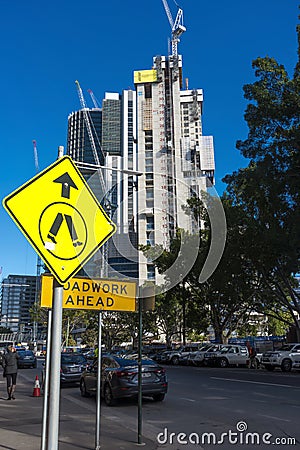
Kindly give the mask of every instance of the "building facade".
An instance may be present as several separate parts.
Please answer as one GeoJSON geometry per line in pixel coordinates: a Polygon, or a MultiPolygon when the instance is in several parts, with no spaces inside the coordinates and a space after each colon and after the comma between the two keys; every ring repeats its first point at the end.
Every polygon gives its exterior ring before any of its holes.
{"type": "Polygon", "coordinates": [[[74,160],[88,163],[95,164],[95,157],[93,147],[93,143],[96,150],[100,163],[104,164],[104,156],[101,148],[102,130],[102,112],[100,108],[94,108],[90,109],[86,108],[85,111],[83,109],[71,113],[68,118],[67,154],[74,160]],[[85,116],[88,117],[93,138],[93,142],[92,144],[87,127],[85,116]]]}
{"type": "MultiPolygon", "coordinates": [[[[102,103],[102,108],[94,108],[88,111],[89,119],[97,135],[94,139],[101,162],[106,168],[102,172],[105,183],[105,196],[100,195],[103,206],[117,226],[117,231],[113,236],[88,264],[89,270],[85,270],[88,276],[130,277],[139,280],[139,284],[157,279],[158,275],[151,261],[138,249],[140,245],[160,245],[167,249],[178,227],[193,233],[198,231],[199,225],[184,209],[190,196],[198,196],[210,186],[214,184],[214,173],[215,169],[213,141],[212,136],[204,136],[202,130],[202,117],[203,93],[202,89],[183,89],[182,76],[182,56],[176,55],[154,57],[152,69],[134,72],[135,90],[125,90],[121,93],[106,93],[102,103]]],[[[76,160],[92,164],[96,162],[85,129],[84,109],[69,116],[67,153],[76,160]]],[[[96,194],[98,180],[93,176],[88,181],[96,194]]]]}
{"type": "Polygon", "coordinates": [[[122,94],[114,93],[105,93],[105,97],[102,102],[102,108],[95,108],[84,111],[80,110],[69,115],[68,124],[68,133],[67,154],[77,161],[90,164],[96,164],[96,160],[91,148],[96,148],[100,164],[108,169],[100,170],[105,184],[105,190],[99,186],[99,173],[87,168],[80,168],[89,185],[106,211],[117,225],[117,232],[94,256],[84,267],[80,274],[92,277],[111,276],[123,276],[137,279],[138,274],[137,241],[137,198],[136,194],[137,184],[136,176],[127,171],[136,171],[137,161],[135,136],[136,130],[136,93],[132,90],[124,90],[122,94]],[[93,136],[94,143],[91,143],[87,130],[86,122],[87,117],[94,131],[98,130],[97,138],[93,136]]]}
{"type": "Polygon", "coordinates": [[[1,293],[1,326],[8,328],[14,333],[33,331],[33,325],[30,313],[30,309],[34,304],[36,300],[37,282],[37,276],[21,275],[9,275],[8,277],[2,280],[1,293]]]}
{"type": "MultiPolygon", "coordinates": [[[[178,227],[194,233],[198,226],[191,215],[185,213],[183,207],[191,196],[195,195],[200,196],[202,191],[206,191],[208,187],[214,183],[214,173],[215,167],[214,160],[213,137],[202,135],[202,115],[203,93],[202,89],[182,90],[182,57],[177,55],[155,57],[152,70],[138,71],[134,73],[137,96],[137,132],[138,154],[138,169],[146,175],[139,180],[138,201],[139,208],[138,221],[138,228],[139,244],[146,245],[160,245],[167,248],[178,227]]],[[[139,259],[139,275],[140,283],[146,280],[154,280],[157,275],[151,262],[140,252],[139,259]]]]}

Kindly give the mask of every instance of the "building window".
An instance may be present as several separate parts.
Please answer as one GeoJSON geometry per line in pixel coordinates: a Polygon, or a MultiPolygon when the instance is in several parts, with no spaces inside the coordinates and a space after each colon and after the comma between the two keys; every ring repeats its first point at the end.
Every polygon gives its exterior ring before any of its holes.
{"type": "Polygon", "coordinates": [[[152,98],[152,85],[149,83],[144,85],[145,93],[145,98],[152,98]]]}
{"type": "Polygon", "coordinates": [[[146,222],[146,226],[147,230],[152,231],[150,230],[154,230],[154,216],[147,216],[146,222]]]}
{"type": "Polygon", "coordinates": [[[155,267],[152,265],[147,265],[147,279],[150,280],[154,280],[155,278],[155,267]]]}

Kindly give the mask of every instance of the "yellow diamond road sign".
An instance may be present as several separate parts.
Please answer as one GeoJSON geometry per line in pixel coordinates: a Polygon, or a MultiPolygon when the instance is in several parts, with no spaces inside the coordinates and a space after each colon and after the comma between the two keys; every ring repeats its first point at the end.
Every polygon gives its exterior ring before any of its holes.
{"type": "Polygon", "coordinates": [[[68,156],[64,156],[5,198],[3,204],[5,208],[34,248],[44,261],[58,281],[63,284],[81,268],[116,230],[116,226],[106,214],[74,163],[68,156]]]}

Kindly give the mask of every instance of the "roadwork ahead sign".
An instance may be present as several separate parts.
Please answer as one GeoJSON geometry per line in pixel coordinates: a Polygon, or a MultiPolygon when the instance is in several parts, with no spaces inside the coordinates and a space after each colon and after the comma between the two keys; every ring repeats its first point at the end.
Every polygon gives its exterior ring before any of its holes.
{"type": "Polygon", "coordinates": [[[115,224],[109,219],[74,163],[68,156],[64,156],[8,196],[3,201],[3,205],[20,229],[60,283],[63,284],[81,268],[116,230],[115,224]]]}
{"type": "MultiPolygon", "coordinates": [[[[73,309],[107,311],[129,311],[133,312],[137,310],[136,301],[136,293],[137,287],[135,282],[121,281],[117,280],[93,279],[77,277],[69,280],[63,287],[63,308],[69,309],[73,309]]],[[[53,277],[48,275],[43,275],[41,286],[41,307],[52,308],[53,286],[53,277]]]]}

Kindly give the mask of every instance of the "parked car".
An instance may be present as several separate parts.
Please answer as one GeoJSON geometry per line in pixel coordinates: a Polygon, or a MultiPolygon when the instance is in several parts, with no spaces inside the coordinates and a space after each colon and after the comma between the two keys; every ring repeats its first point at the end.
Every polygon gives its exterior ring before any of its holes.
{"type": "MultiPolygon", "coordinates": [[[[89,362],[81,353],[71,352],[63,352],[61,355],[61,360],[60,379],[61,385],[69,383],[79,383],[82,372],[89,366],[89,362]]],[[[44,389],[45,380],[46,372],[46,365],[45,361],[42,365],[41,384],[42,389],[44,389]]]]}
{"type": "Polygon", "coordinates": [[[216,351],[220,349],[220,345],[216,344],[204,344],[198,351],[194,352],[191,352],[189,356],[189,364],[192,365],[200,366],[204,364],[204,357],[206,353],[216,351]]]}
{"type": "Polygon", "coordinates": [[[37,359],[35,355],[32,350],[17,349],[17,350],[19,357],[18,362],[17,360],[18,368],[31,368],[29,367],[36,368],[37,366],[37,359]]]}
{"type": "MultiPolygon", "coordinates": [[[[105,403],[109,406],[114,406],[119,398],[136,397],[138,394],[138,365],[137,360],[131,360],[110,355],[102,357],[101,378],[101,396],[104,397],[105,403]]],[[[162,401],[167,393],[168,385],[165,369],[151,360],[142,360],[142,392],[144,396],[152,397],[154,401],[162,401]]],[[[80,382],[80,390],[82,396],[96,395],[97,389],[97,381],[98,361],[95,361],[92,366],[88,367],[81,375],[80,382]]]]}
{"type": "Polygon", "coordinates": [[[215,354],[220,351],[223,346],[223,344],[213,344],[212,346],[207,349],[203,356],[203,365],[208,366],[210,366],[215,365],[216,361],[215,354]]]}
{"type": "Polygon", "coordinates": [[[60,380],[62,384],[80,382],[80,378],[82,373],[88,366],[88,360],[80,353],[70,352],[72,353],[65,353],[67,352],[61,354],[61,365],[60,380]]]}
{"type": "Polygon", "coordinates": [[[300,369],[300,353],[298,350],[295,354],[293,351],[290,355],[292,360],[292,368],[296,369],[300,369]]]}
{"type": "Polygon", "coordinates": [[[169,351],[171,350],[162,349],[157,351],[153,354],[149,355],[151,359],[159,363],[165,362],[165,358],[164,353],[169,351]]]}
{"type": "Polygon", "coordinates": [[[160,360],[161,363],[169,363],[174,365],[183,364],[187,364],[191,353],[196,351],[200,349],[199,348],[198,346],[189,345],[187,346],[183,346],[175,350],[164,351],[161,355],[160,360]]]}
{"type": "Polygon", "coordinates": [[[300,356],[300,343],[291,343],[283,345],[280,349],[273,351],[269,351],[263,354],[262,359],[261,357],[261,362],[268,371],[273,371],[276,367],[280,367],[283,372],[287,372],[291,371],[292,367],[297,367],[297,362],[299,358],[295,357],[299,353],[300,356]]]}
{"type": "MultiPolygon", "coordinates": [[[[211,365],[216,365],[223,368],[227,367],[231,365],[238,366],[249,366],[249,354],[248,350],[246,346],[231,344],[233,345],[224,345],[218,350],[214,352],[210,352],[210,358],[211,365]]],[[[205,356],[209,354],[209,353],[206,353],[205,356]]]]}

